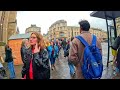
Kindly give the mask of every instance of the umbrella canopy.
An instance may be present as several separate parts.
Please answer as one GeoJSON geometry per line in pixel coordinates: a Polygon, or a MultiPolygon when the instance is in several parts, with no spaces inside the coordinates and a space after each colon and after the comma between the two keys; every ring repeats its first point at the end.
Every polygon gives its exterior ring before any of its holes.
{"type": "Polygon", "coordinates": [[[11,40],[22,39],[29,38],[31,34],[32,33],[27,33],[25,34],[19,34],[13,35],[7,40],[11,40]]]}
{"type": "Polygon", "coordinates": [[[94,11],[89,15],[91,16],[100,18],[105,19],[106,19],[105,14],[105,12],[108,20],[112,20],[114,17],[114,19],[120,17],[120,11],[94,11]]]}

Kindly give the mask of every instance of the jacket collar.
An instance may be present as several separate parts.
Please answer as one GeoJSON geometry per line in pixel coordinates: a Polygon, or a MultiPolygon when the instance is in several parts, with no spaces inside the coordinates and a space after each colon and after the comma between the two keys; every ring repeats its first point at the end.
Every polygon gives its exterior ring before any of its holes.
{"type": "Polygon", "coordinates": [[[82,31],[81,34],[86,33],[91,33],[88,31],[82,31]]]}

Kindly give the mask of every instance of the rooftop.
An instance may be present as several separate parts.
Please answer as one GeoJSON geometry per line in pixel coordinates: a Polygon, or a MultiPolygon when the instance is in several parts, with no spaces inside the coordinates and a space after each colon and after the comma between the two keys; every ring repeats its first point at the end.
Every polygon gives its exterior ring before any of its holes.
{"type": "Polygon", "coordinates": [[[67,21],[63,20],[59,20],[55,22],[49,27],[55,26],[53,25],[57,24],[62,23],[67,23],[67,21]]]}
{"type": "Polygon", "coordinates": [[[31,34],[32,33],[28,33],[24,34],[20,34],[12,35],[8,40],[20,39],[29,38],[31,34]]]}

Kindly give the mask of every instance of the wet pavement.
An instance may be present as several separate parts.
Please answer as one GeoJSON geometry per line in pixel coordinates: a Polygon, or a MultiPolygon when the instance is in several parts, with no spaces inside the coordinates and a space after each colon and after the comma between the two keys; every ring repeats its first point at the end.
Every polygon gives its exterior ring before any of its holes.
{"type": "MultiPolygon", "coordinates": [[[[57,69],[51,70],[51,79],[74,79],[76,78],[72,78],[70,75],[69,70],[67,59],[68,58],[64,58],[63,54],[63,50],[61,50],[61,52],[59,56],[59,60],[57,59],[55,64],[56,68],[57,69]]],[[[113,79],[113,76],[115,80],[116,79],[120,79],[120,75],[119,75],[116,77],[115,78],[113,72],[112,63],[109,64],[109,67],[106,66],[107,62],[107,43],[102,43],[102,47],[103,51],[102,50],[103,54],[103,59],[104,69],[103,74],[101,79],[113,79]]],[[[18,65],[20,66],[15,66],[16,75],[16,79],[21,79],[21,71],[22,65],[18,65]]],[[[111,54],[110,56],[110,61],[111,61],[113,57],[112,56],[111,54]]],[[[9,74],[8,70],[6,68],[7,72],[7,76],[9,74]]]]}
{"type": "Polygon", "coordinates": [[[51,79],[73,79],[70,75],[69,71],[68,60],[67,62],[67,57],[65,58],[63,54],[63,50],[61,50],[59,57],[59,59],[57,59],[55,64],[56,68],[57,69],[51,70],[51,79]]]}

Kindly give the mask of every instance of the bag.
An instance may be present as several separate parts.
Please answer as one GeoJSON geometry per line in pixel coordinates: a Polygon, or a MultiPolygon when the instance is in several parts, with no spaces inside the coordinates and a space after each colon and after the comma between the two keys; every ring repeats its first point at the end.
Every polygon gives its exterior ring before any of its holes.
{"type": "Polygon", "coordinates": [[[100,79],[102,75],[103,69],[102,57],[101,53],[99,49],[96,45],[96,40],[97,42],[96,37],[97,36],[93,35],[92,45],[90,45],[84,40],[85,39],[80,36],[75,37],[80,40],[83,45],[85,46],[84,51],[83,60],[83,64],[81,68],[82,70],[83,75],[85,79],[100,79]]]}

